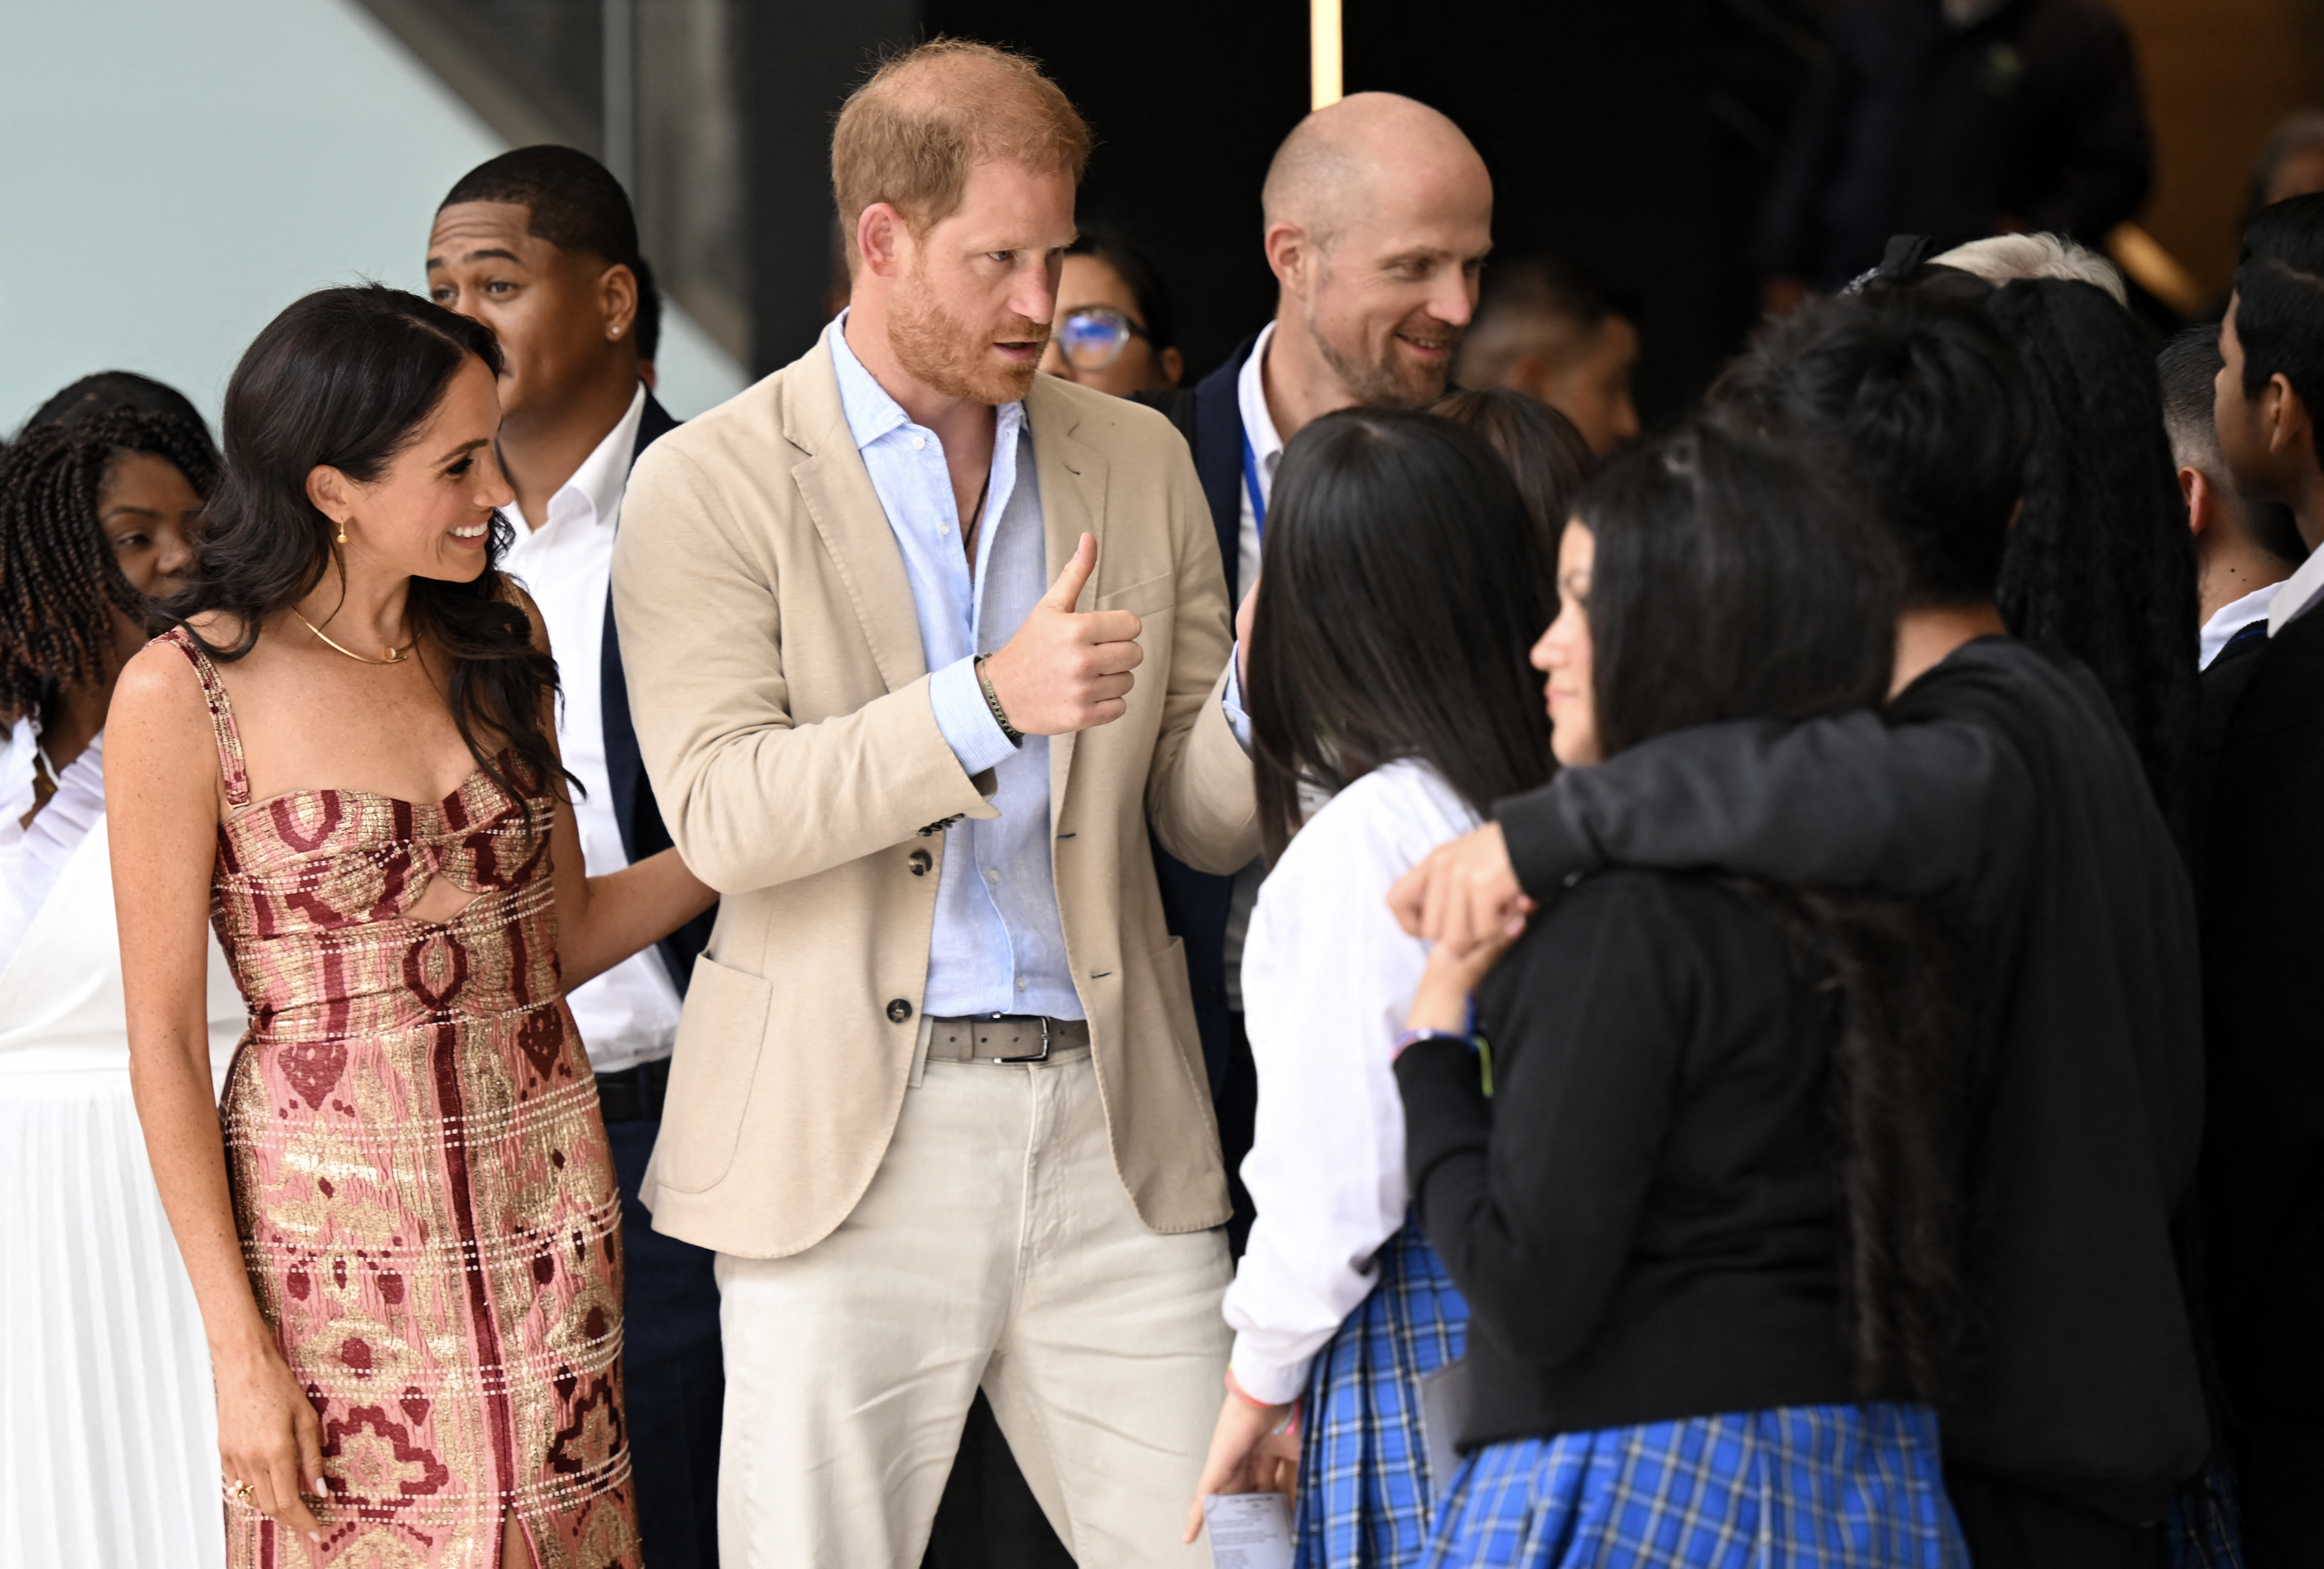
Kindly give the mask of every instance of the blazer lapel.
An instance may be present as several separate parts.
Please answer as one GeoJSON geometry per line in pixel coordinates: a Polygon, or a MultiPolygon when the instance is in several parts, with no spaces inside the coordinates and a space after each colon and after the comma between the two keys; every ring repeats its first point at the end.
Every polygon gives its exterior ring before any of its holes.
{"type": "MultiPolygon", "coordinates": [[[[1108,466],[1101,450],[1077,438],[1078,420],[1069,403],[1054,395],[1045,377],[1037,376],[1025,400],[1044,522],[1047,581],[1053,584],[1073,557],[1082,531],[1093,532],[1099,544],[1098,564],[1074,608],[1086,614],[1105,591],[1111,574],[1103,521],[1108,466]]],[[[1053,829],[1062,812],[1077,735],[1069,734],[1049,738],[1053,829]]]]}
{"type": "Polygon", "coordinates": [[[790,469],[800,495],[838,569],[887,689],[894,691],[927,674],[912,591],[893,531],[845,420],[827,341],[820,340],[785,386],[783,436],[806,456],[790,469]]]}

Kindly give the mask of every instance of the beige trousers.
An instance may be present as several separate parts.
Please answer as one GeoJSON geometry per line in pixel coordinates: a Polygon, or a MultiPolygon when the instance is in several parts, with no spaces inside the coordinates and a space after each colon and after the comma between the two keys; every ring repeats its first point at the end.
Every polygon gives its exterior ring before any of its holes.
{"type": "Polygon", "coordinates": [[[1204,1549],[1178,1542],[1219,1407],[1231,1341],[1220,1307],[1231,1271],[1222,1232],[1157,1235],[1140,1223],[1114,1170],[1094,1070],[1084,1048],[1059,1061],[1019,1066],[932,1062],[907,1095],[895,1136],[863,1199],[836,1232],[806,1252],[775,1260],[718,1256],[726,1383],[720,1481],[720,1550],[727,1569],[918,1569],[973,1394],[981,1384],[1037,1499],[1082,1569],[1205,1564],[1204,1549]]]}

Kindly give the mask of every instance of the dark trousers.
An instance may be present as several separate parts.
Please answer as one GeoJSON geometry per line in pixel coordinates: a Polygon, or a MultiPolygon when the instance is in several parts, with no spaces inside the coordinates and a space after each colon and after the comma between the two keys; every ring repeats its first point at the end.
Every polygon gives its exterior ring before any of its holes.
{"type": "Polygon", "coordinates": [[[2007,1475],[1947,1462],[1945,1483],[1977,1569],[2166,1569],[2171,1558],[2162,1525],[2131,1525],[2007,1475]]]}
{"type": "Polygon", "coordinates": [[[717,1563],[717,1476],[724,1389],[717,1288],[711,1251],[654,1232],[639,1190],[660,1124],[659,1115],[607,1121],[606,1130],[619,1179],[623,1215],[625,1411],[641,1530],[649,1561],[659,1569],[715,1569],[717,1563]]]}

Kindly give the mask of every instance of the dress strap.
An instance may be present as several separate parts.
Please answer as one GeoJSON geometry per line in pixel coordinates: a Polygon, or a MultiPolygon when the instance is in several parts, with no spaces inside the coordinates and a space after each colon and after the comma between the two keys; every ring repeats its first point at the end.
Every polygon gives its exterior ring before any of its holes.
{"type": "Polygon", "coordinates": [[[180,648],[192,664],[200,680],[212,724],[228,807],[237,808],[247,804],[250,798],[245,758],[228,695],[211,659],[186,628],[177,625],[162,636],[180,648]]]}

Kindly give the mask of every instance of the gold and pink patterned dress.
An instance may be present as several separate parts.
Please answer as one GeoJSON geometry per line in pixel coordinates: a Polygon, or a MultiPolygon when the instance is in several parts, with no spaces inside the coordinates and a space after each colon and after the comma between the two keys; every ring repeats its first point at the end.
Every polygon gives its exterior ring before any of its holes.
{"type": "MultiPolygon", "coordinates": [[[[209,660],[182,631],[170,634],[198,670],[214,723],[229,808],[213,882],[213,921],[250,1011],[251,1024],[230,1069],[220,1111],[237,1222],[256,1298],[320,1417],[327,1486],[320,1564],[337,1569],[497,1569],[503,1518],[518,1521],[541,1569],[603,1569],[641,1563],[620,1386],[622,1274],[617,1186],[590,1071],[559,982],[547,836],[555,798],[505,753],[495,766],[530,794],[521,804],[478,771],[441,803],[420,805],[355,790],[301,789],[254,803],[227,694],[209,660]],[[441,924],[404,915],[438,875],[477,897],[441,924]]],[[[248,1507],[227,1503],[228,1561],[238,1567],[290,1569],[309,1562],[305,1546],[248,1507]]]]}

